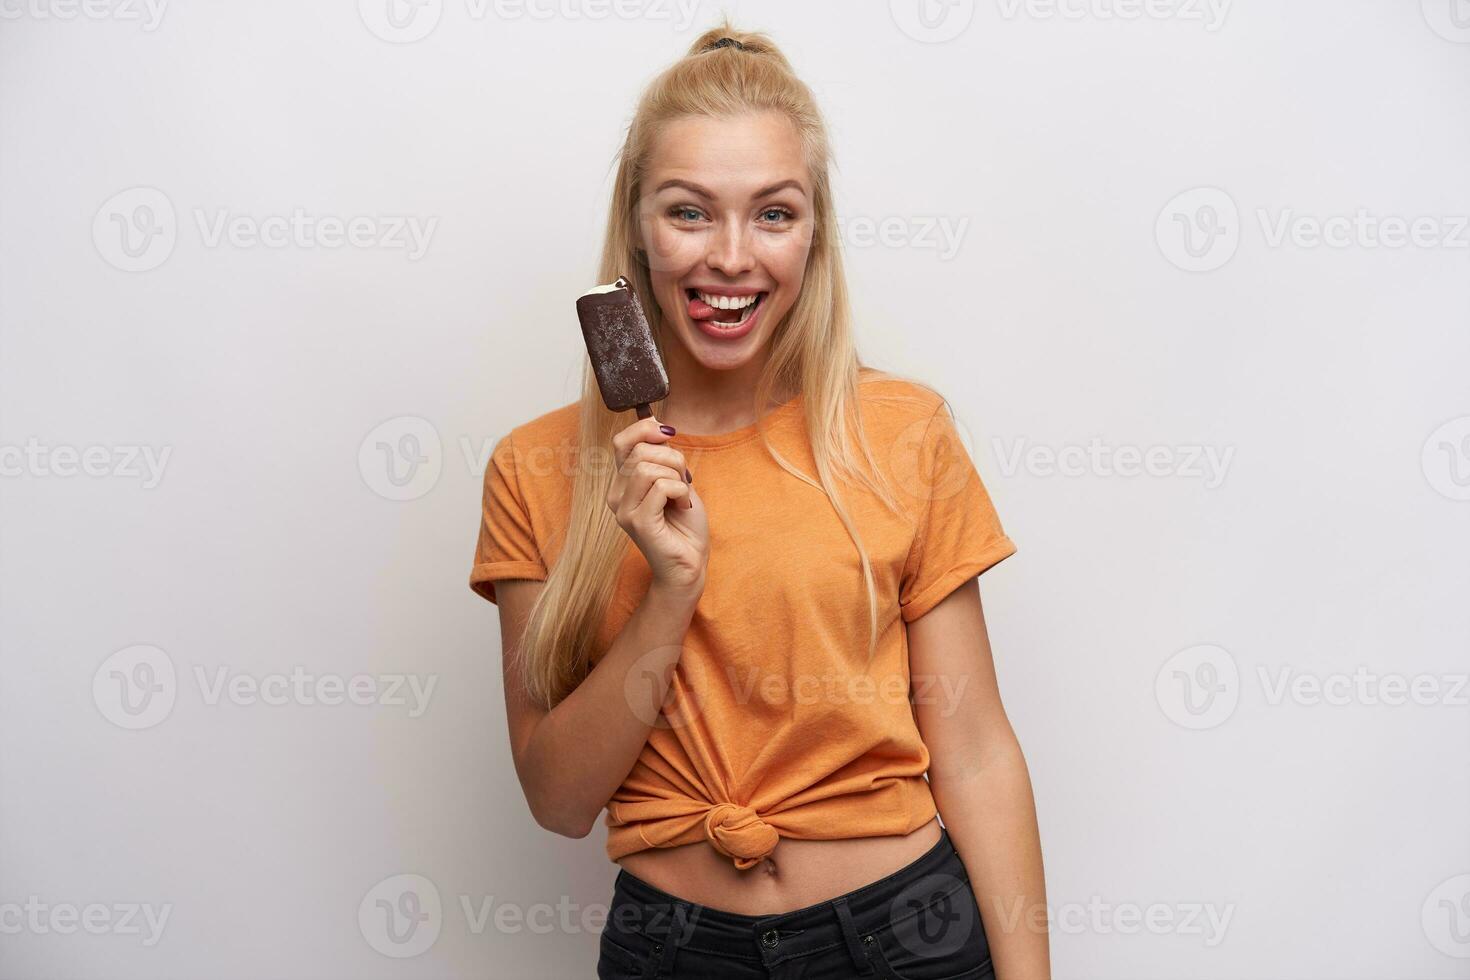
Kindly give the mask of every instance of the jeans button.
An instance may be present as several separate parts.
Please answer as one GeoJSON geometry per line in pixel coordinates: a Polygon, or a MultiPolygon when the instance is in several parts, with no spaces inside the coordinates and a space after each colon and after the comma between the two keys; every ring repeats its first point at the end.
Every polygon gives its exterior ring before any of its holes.
{"type": "Polygon", "coordinates": [[[777,930],[772,929],[766,931],[762,936],[762,943],[768,948],[775,948],[779,941],[777,930]]]}

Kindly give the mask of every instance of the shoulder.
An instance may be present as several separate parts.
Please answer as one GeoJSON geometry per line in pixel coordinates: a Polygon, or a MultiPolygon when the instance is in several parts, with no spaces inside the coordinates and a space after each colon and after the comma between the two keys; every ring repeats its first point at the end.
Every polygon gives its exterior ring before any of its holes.
{"type": "Polygon", "coordinates": [[[927,424],[948,400],[934,387],[920,380],[866,367],[861,370],[858,385],[863,424],[895,435],[911,426],[927,424]]]}
{"type": "Polygon", "coordinates": [[[557,445],[567,442],[574,444],[577,438],[580,418],[580,402],[572,402],[536,416],[513,427],[500,441],[504,444],[513,445],[517,450],[524,451],[540,447],[557,445]]]}
{"type": "Polygon", "coordinates": [[[580,402],[573,402],[541,414],[514,426],[497,441],[492,450],[492,461],[503,473],[510,474],[527,498],[557,501],[565,495],[571,481],[578,443],[580,402]]]}

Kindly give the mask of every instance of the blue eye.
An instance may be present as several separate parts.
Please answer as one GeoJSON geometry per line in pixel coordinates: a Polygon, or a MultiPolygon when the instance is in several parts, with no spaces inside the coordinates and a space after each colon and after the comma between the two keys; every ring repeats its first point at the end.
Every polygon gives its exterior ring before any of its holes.
{"type": "MultiPolygon", "coordinates": [[[[760,215],[764,223],[775,224],[796,219],[794,212],[783,206],[773,206],[762,211],[760,215]]],[[[683,222],[692,223],[700,221],[704,215],[698,209],[690,206],[673,206],[665,213],[670,217],[683,222]]]]}

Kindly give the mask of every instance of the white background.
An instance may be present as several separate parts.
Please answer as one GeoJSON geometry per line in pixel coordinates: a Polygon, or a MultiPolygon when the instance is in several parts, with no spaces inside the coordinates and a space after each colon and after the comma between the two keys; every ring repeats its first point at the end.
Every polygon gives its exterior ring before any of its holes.
{"type": "MultiPolygon", "coordinates": [[[[583,350],[571,300],[594,281],[615,151],[641,86],[718,18],[718,6],[429,3],[395,29],[382,1],[169,3],[156,21],[142,5],[0,2],[0,501],[0,665],[0,975],[7,977],[590,977],[613,876],[601,825],[583,841],[554,837],[532,821],[508,756],[495,608],[468,590],[485,452],[511,427],[574,399],[583,350]],[[263,683],[299,668],[309,678],[377,685],[367,704],[328,704],[291,692],[277,704],[215,682],[263,683]],[[298,210],[309,220],[368,221],[357,246],[304,235],[270,247],[246,235],[298,210]],[[415,931],[388,935],[377,899],[410,895],[428,915],[415,931]],[[393,677],[434,685],[421,711],[393,677]],[[127,905],[169,912],[159,937],[127,905]],[[390,218],[429,230],[416,253],[390,218]],[[74,469],[65,449],[93,452],[92,475],[74,469]],[[91,905],[100,935],[70,925],[91,905]],[[152,479],[142,453],[169,454],[152,479]]],[[[820,98],[835,139],[837,193],[865,360],[931,381],[949,396],[1018,554],[981,579],[1006,704],[1029,760],[1042,824],[1057,978],[1450,978],[1470,975],[1470,714],[1464,682],[1470,621],[1470,230],[1470,3],[1408,0],[952,2],[805,3],[746,2],[729,9],[741,27],[770,31],[820,98]],[[1156,450],[1153,473],[1117,474],[1114,453],[1156,450]],[[1065,472],[1045,464],[1097,441],[1096,456],[1065,472]],[[1336,246],[1312,241],[1313,222],[1347,232],[1336,246]],[[1190,458],[1208,451],[1229,463],[1213,475],[1190,458]],[[1394,242],[1418,218],[1421,242],[1394,242]]]]}

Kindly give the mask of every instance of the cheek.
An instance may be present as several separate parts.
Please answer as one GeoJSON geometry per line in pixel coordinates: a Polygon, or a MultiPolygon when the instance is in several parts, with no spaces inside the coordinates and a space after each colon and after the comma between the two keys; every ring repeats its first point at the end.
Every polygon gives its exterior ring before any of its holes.
{"type": "Polygon", "coordinates": [[[778,282],[783,288],[799,287],[802,281],[810,249],[807,242],[796,234],[770,240],[762,250],[761,260],[764,267],[778,282]]]}
{"type": "Polygon", "coordinates": [[[656,222],[646,222],[644,226],[643,240],[653,269],[675,275],[680,275],[702,255],[701,236],[673,229],[664,224],[656,222]]]}

